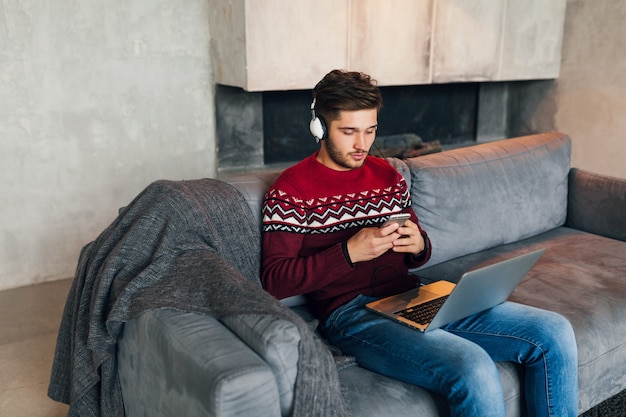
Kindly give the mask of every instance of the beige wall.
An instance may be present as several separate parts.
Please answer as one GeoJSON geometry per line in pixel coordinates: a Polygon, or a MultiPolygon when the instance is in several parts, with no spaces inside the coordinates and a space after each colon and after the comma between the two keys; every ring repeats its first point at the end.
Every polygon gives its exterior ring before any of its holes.
{"type": "Polygon", "coordinates": [[[566,14],[561,70],[557,86],[555,123],[558,130],[569,134],[573,141],[572,164],[578,167],[626,179],[626,1],[621,0],[599,1],[577,0],[568,0],[566,14]]]}
{"type": "Polygon", "coordinates": [[[95,1],[44,0],[36,2],[12,1],[0,3],[0,289],[68,277],[73,274],[80,249],[113,220],[119,207],[125,204],[149,183],[159,178],[180,179],[212,175],[215,170],[214,122],[207,1],[161,2],[139,0],[115,2],[95,1]]]}

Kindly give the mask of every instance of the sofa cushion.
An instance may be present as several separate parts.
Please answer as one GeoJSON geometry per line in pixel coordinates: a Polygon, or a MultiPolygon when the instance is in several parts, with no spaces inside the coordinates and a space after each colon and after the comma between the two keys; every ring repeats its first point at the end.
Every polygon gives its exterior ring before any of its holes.
{"type": "Polygon", "coordinates": [[[407,184],[408,189],[411,190],[411,172],[409,168],[406,163],[402,160],[397,158],[390,157],[385,159],[402,175],[405,180],[407,184]]]}
{"type": "Polygon", "coordinates": [[[421,270],[420,274],[429,280],[442,279],[457,281],[463,272],[539,248],[545,248],[546,252],[511,296],[509,300],[560,313],[566,317],[573,326],[577,342],[579,359],[579,412],[584,412],[593,406],[626,389],[626,343],[624,339],[626,332],[626,287],[624,283],[626,276],[626,265],[623,258],[626,253],[626,242],[620,241],[565,227],[560,227],[531,238],[466,256],[421,270]]]}
{"type": "MultiPolygon", "coordinates": [[[[355,366],[340,370],[339,376],[342,385],[346,390],[350,400],[353,416],[364,417],[395,416],[449,416],[449,408],[444,398],[417,386],[374,373],[360,367],[355,366]]],[[[521,394],[519,370],[515,365],[509,362],[496,362],[504,391],[506,412],[507,417],[521,417],[523,408],[523,398],[521,394]]]]}
{"type": "Polygon", "coordinates": [[[550,133],[499,141],[404,160],[411,172],[411,192],[413,208],[431,240],[433,249],[431,260],[425,266],[430,266],[454,258],[533,236],[564,224],[566,216],[571,144],[568,136],[558,133],[550,133]]]}
{"type": "Polygon", "coordinates": [[[254,216],[254,222],[258,224],[260,230],[262,226],[262,206],[266,192],[280,174],[282,170],[270,170],[255,173],[251,173],[236,175],[224,178],[222,180],[237,189],[244,197],[251,209],[254,216]]]}

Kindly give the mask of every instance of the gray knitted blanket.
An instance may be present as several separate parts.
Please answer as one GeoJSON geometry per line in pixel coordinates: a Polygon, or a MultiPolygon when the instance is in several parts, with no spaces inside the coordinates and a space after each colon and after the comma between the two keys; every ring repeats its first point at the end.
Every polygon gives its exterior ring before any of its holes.
{"type": "Polygon", "coordinates": [[[57,342],[48,394],[52,399],[69,404],[69,416],[124,417],[124,412],[116,364],[116,345],[123,323],[150,309],[168,308],[211,315],[217,319],[236,314],[269,314],[295,322],[300,330],[298,373],[294,395],[294,416],[348,416],[350,411],[343,398],[333,357],[325,345],[299,317],[260,288],[259,278],[260,260],[260,232],[252,220],[250,209],[241,195],[229,185],[219,181],[207,179],[181,182],[159,181],[146,188],[95,241],[85,246],[81,252],[75,277],[65,306],[57,342]]]}

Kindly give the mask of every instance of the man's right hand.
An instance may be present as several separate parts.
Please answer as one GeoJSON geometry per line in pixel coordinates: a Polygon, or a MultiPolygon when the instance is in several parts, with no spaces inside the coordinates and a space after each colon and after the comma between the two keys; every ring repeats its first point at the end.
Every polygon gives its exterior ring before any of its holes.
{"type": "Polygon", "coordinates": [[[381,228],[370,227],[362,229],[353,236],[347,242],[347,248],[350,259],[353,263],[368,261],[379,257],[393,247],[393,242],[402,237],[396,230],[400,227],[396,222],[381,228]]]}

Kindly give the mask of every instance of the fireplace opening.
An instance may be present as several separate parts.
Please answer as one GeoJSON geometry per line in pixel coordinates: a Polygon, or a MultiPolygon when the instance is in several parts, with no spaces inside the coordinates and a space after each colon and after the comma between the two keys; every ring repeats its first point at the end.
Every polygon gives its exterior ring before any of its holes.
{"type": "MultiPolygon", "coordinates": [[[[401,135],[417,137],[425,144],[437,142],[444,149],[470,145],[478,142],[525,134],[536,133],[528,120],[534,118],[538,107],[554,87],[554,80],[493,83],[459,83],[381,87],[384,103],[378,119],[378,138],[401,135]]],[[[258,169],[276,165],[288,165],[303,159],[317,150],[318,146],[309,131],[311,90],[248,92],[236,87],[216,85],[216,113],[218,172],[227,172],[258,169]]],[[[549,120],[543,120],[544,129],[551,124],[549,120]]]]}

